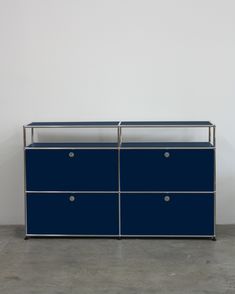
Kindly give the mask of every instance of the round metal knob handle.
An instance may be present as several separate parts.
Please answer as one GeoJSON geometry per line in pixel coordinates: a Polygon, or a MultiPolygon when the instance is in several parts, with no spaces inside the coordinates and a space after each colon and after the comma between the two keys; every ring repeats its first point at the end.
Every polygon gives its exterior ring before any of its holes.
{"type": "Polygon", "coordinates": [[[164,155],[165,158],[169,158],[170,157],[170,153],[169,152],[165,152],[164,155]]]}
{"type": "Polygon", "coordinates": [[[75,156],[74,152],[69,152],[69,157],[72,158],[75,156]]]}
{"type": "Polygon", "coordinates": [[[75,200],[75,196],[71,195],[70,197],[69,195],[69,200],[70,202],[74,202],[75,200]]]}
{"type": "Polygon", "coordinates": [[[165,197],[164,195],[164,200],[165,202],[169,202],[170,200],[170,196],[166,195],[165,197]]]}

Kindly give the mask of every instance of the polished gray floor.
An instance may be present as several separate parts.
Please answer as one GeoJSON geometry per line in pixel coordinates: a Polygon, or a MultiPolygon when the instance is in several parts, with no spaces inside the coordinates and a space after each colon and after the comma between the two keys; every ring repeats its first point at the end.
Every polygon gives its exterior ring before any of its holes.
{"type": "Polygon", "coordinates": [[[170,293],[185,294],[196,293],[215,294],[220,293],[235,294],[235,226],[218,226],[218,238],[216,242],[210,240],[138,239],[125,239],[121,240],[111,239],[37,239],[23,240],[23,226],[0,226],[0,294],[32,294],[77,293],[81,294],[120,293],[132,294],[137,293],[170,293]]]}

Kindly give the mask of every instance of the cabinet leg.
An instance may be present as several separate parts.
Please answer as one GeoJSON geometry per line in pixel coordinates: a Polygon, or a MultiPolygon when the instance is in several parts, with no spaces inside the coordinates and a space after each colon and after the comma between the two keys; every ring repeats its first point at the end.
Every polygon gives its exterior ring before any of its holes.
{"type": "Polygon", "coordinates": [[[215,236],[211,238],[212,241],[216,241],[216,237],[215,236]]]}
{"type": "Polygon", "coordinates": [[[24,240],[28,240],[29,238],[30,237],[26,236],[25,235],[24,240]]]}

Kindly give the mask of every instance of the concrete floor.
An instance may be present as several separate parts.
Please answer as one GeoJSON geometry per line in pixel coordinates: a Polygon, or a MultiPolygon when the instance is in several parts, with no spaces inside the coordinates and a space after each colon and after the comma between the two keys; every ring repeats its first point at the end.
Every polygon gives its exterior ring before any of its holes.
{"type": "Polygon", "coordinates": [[[139,293],[149,294],[162,293],[188,294],[209,293],[215,294],[220,293],[235,294],[235,226],[218,226],[218,238],[216,242],[210,240],[170,239],[125,239],[121,240],[111,239],[37,239],[23,240],[23,226],[0,226],[0,294],[42,294],[77,293],[81,294],[120,293],[130,294],[139,293]]]}

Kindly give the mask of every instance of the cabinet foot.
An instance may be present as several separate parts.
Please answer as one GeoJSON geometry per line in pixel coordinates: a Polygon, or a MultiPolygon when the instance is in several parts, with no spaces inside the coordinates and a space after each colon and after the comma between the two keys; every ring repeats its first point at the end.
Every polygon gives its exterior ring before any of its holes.
{"type": "Polygon", "coordinates": [[[28,240],[29,238],[30,237],[26,236],[25,235],[24,240],[28,240]]]}
{"type": "Polygon", "coordinates": [[[216,241],[216,237],[212,237],[211,239],[212,241],[216,241]]]}

